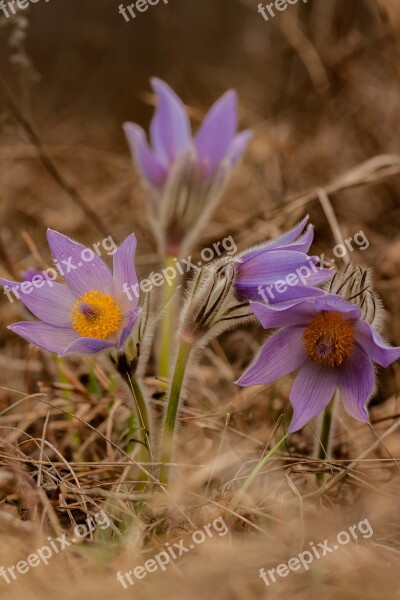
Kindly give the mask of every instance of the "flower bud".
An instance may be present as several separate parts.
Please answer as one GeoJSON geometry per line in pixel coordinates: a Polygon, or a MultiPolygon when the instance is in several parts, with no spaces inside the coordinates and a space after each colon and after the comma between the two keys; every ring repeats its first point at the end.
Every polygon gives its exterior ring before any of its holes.
{"type": "Polygon", "coordinates": [[[357,305],[362,311],[362,319],[379,331],[382,321],[382,303],[379,297],[374,290],[372,284],[372,270],[359,266],[355,266],[350,264],[343,270],[336,272],[332,279],[327,283],[325,288],[328,293],[336,294],[340,296],[344,299],[357,305]]]}
{"type": "Polygon", "coordinates": [[[199,269],[192,282],[183,314],[181,332],[181,338],[192,343],[200,341],[205,342],[236,326],[254,318],[253,314],[247,301],[240,301],[237,297],[234,290],[235,272],[235,259],[229,258],[224,258],[212,264],[199,269]]]}

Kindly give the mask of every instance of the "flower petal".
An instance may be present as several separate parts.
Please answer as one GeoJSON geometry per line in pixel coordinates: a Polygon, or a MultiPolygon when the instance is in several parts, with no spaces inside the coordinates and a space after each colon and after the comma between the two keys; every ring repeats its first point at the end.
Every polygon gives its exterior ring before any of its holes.
{"type": "Polygon", "coordinates": [[[314,225],[309,225],[304,234],[299,237],[292,243],[284,245],[285,250],[294,250],[300,252],[308,253],[312,244],[314,237],[314,225]]]}
{"type": "Polygon", "coordinates": [[[153,148],[159,160],[166,167],[170,166],[175,160],[178,155],[189,148],[191,141],[191,135],[190,122],[184,104],[170,87],[164,82],[156,78],[151,79],[152,86],[158,97],[159,103],[152,121],[150,131],[151,139],[153,148]]]}
{"type": "MultiPolygon", "coordinates": [[[[15,289],[24,305],[37,317],[45,322],[58,327],[69,327],[71,324],[71,314],[70,310],[76,299],[68,287],[57,282],[46,279],[42,276],[34,275],[34,282],[12,282],[0,277],[0,285],[5,286],[11,290],[15,289]],[[27,291],[23,292],[25,286],[27,291]],[[40,284],[41,287],[35,287],[40,284]]],[[[15,293],[12,298],[16,298],[15,293]]]]}
{"type": "Polygon", "coordinates": [[[85,338],[81,337],[71,343],[60,352],[60,356],[64,356],[70,354],[94,354],[103,350],[112,348],[117,346],[115,343],[109,342],[102,340],[91,338],[85,338]]]}
{"type": "Polygon", "coordinates": [[[44,349],[61,355],[67,347],[79,337],[78,334],[71,329],[58,327],[40,322],[22,322],[13,324],[9,328],[10,330],[24,338],[26,340],[35,344],[44,349]]]}
{"type": "Polygon", "coordinates": [[[292,420],[288,430],[290,434],[299,430],[316,416],[324,410],[331,400],[337,386],[338,375],[336,369],[320,365],[310,360],[304,363],[297,376],[291,390],[290,399],[294,411],[292,420]]]}
{"type": "Polygon", "coordinates": [[[285,246],[293,242],[303,233],[306,226],[309,220],[308,214],[305,218],[296,225],[290,231],[285,233],[279,237],[268,242],[263,246],[270,248],[276,248],[285,246]]]}
{"type": "MultiPolygon", "coordinates": [[[[318,314],[315,307],[315,303],[310,301],[301,301],[296,300],[285,302],[274,305],[267,305],[260,302],[251,302],[250,306],[253,312],[262,325],[264,329],[268,329],[301,325],[305,326],[318,314]]],[[[315,291],[324,294],[322,290],[315,289],[315,291]]]]}
{"type": "Polygon", "coordinates": [[[375,372],[371,361],[362,348],[355,344],[352,354],[338,369],[338,385],[342,401],[347,412],[353,417],[361,421],[367,422],[369,419],[367,408],[367,404],[375,385],[375,372]]]}
{"type": "Polygon", "coordinates": [[[311,259],[306,253],[289,251],[282,249],[267,249],[264,247],[259,247],[238,256],[241,262],[238,265],[239,276],[242,281],[252,280],[262,281],[266,283],[272,282],[281,276],[282,273],[291,273],[300,268],[307,265],[310,267],[310,275],[315,261],[308,265],[311,259]]]}
{"type": "Polygon", "coordinates": [[[344,313],[350,319],[359,319],[361,316],[361,311],[358,306],[343,299],[339,296],[334,294],[324,294],[324,295],[315,299],[315,304],[316,308],[319,312],[323,311],[344,313]]]}
{"type": "Polygon", "coordinates": [[[235,165],[240,159],[245,151],[248,144],[250,140],[253,136],[253,132],[250,130],[245,130],[235,136],[228,150],[228,156],[230,160],[232,165],[235,165]]]}
{"type": "Polygon", "coordinates": [[[118,247],[113,256],[113,271],[114,285],[116,297],[119,302],[123,307],[133,308],[139,303],[139,285],[134,262],[137,243],[136,237],[132,234],[126,238],[122,244],[118,247]],[[130,295],[127,294],[126,289],[130,295]],[[135,295],[135,289],[137,293],[135,295]]]}
{"type": "Polygon", "coordinates": [[[143,177],[156,187],[161,188],[165,182],[167,174],[167,170],[153,153],[147,142],[145,133],[143,129],[134,123],[125,123],[123,127],[130,147],[131,152],[143,177]]]}
{"type": "Polygon", "coordinates": [[[366,322],[361,320],[354,326],[355,337],[358,343],[373,360],[380,365],[386,368],[395,361],[400,358],[400,347],[391,347],[386,344],[374,329],[366,322]]]}
{"type": "Polygon", "coordinates": [[[73,292],[79,296],[90,290],[97,290],[101,292],[113,295],[114,291],[112,274],[104,262],[90,249],[53,230],[49,229],[47,233],[48,242],[53,255],[63,272],[63,276],[73,292]]]}
{"type": "Polygon", "coordinates": [[[195,146],[201,163],[206,163],[209,168],[210,172],[213,172],[227,155],[234,138],[237,128],[237,95],[235,91],[229,90],[212,106],[205,118],[195,138],[195,146]]]}
{"type": "Polygon", "coordinates": [[[249,254],[245,254],[239,257],[241,261],[236,267],[237,273],[235,285],[236,290],[251,300],[260,300],[259,286],[271,286],[270,302],[275,301],[281,302],[291,298],[295,287],[312,287],[322,283],[332,276],[332,271],[315,267],[316,259],[301,252],[276,249],[272,250],[265,249],[249,254]],[[293,281],[292,285],[286,282],[293,281]]]}
{"type": "Polygon", "coordinates": [[[236,383],[242,386],[247,386],[265,384],[270,383],[292,372],[300,367],[307,359],[302,338],[303,327],[291,327],[278,332],[268,339],[255,359],[245,372],[236,383]]]}
{"type": "Polygon", "coordinates": [[[140,308],[136,308],[130,312],[125,322],[126,323],[121,334],[118,347],[121,348],[123,347],[131,333],[140,312],[140,308]]]}

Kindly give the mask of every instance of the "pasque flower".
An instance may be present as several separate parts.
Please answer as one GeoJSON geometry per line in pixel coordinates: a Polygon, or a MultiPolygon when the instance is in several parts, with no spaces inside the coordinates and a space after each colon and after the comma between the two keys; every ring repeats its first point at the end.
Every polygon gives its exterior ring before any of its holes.
{"type": "Polygon", "coordinates": [[[75,353],[96,353],[102,350],[115,348],[120,350],[127,341],[138,316],[138,298],[132,296],[130,301],[123,290],[124,286],[137,286],[137,279],[134,263],[136,247],[136,239],[134,235],[129,235],[113,254],[113,275],[102,260],[90,249],[53,230],[48,230],[47,235],[49,245],[59,270],[63,271],[64,285],[53,280],[43,279],[35,284],[23,285],[0,278],[0,285],[19,290],[19,296],[24,305],[41,321],[33,322],[22,322],[11,325],[10,329],[27,340],[45,349],[60,355],[75,353]]]}
{"type": "Polygon", "coordinates": [[[228,329],[243,323],[253,316],[249,304],[251,300],[258,299],[271,304],[298,298],[303,298],[325,294],[324,290],[314,287],[332,277],[333,271],[316,267],[318,257],[311,257],[306,254],[313,240],[313,229],[311,225],[305,232],[308,220],[307,216],[303,221],[279,238],[242,252],[236,257],[222,258],[200,269],[194,278],[187,294],[187,301],[181,313],[182,334],[185,339],[210,339],[228,329]]]}
{"type": "Polygon", "coordinates": [[[368,421],[367,405],[375,386],[375,373],[373,361],[386,368],[400,357],[400,347],[388,347],[370,324],[361,319],[361,308],[333,294],[325,294],[312,298],[270,306],[260,303],[251,303],[252,310],[264,328],[282,328],[267,340],[257,357],[237,383],[246,386],[271,383],[292,372],[299,370],[291,390],[290,399],[294,412],[289,431],[294,432],[301,428],[328,406],[337,387],[347,413],[361,421],[368,421]]]}
{"type": "Polygon", "coordinates": [[[265,301],[268,305],[293,299],[316,295],[322,292],[314,288],[333,276],[332,270],[317,267],[318,257],[311,257],[307,254],[313,241],[314,231],[312,224],[307,229],[308,216],[291,230],[278,238],[246,250],[237,255],[235,283],[234,287],[239,298],[257,301],[265,301]]]}
{"type": "Polygon", "coordinates": [[[228,91],[215,103],[206,116],[196,136],[192,137],[189,117],[182,101],[166,83],[154,77],[151,82],[159,101],[150,128],[151,148],[148,144],[144,130],[134,123],[125,123],[124,128],[134,159],[149,195],[149,206],[151,221],[161,247],[169,254],[174,254],[184,246],[185,250],[191,245],[210,216],[219,198],[232,169],[242,155],[251,136],[251,132],[247,130],[237,134],[237,94],[232,90],[228,91]]]}

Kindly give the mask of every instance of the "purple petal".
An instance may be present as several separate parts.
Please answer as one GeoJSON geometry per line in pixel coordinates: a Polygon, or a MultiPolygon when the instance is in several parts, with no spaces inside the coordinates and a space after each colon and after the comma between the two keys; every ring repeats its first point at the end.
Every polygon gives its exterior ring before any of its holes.
{"type": "MultiPolygon", "coordinates": [[[[71,314],[70,310],[76,300],[74,296],[67,286],[58,283],[50,280],[47,280],[42,276],[40,280],[37,276],[35,282],[25,282],[19,283],[0,278],[0,284],[11,289],[15,288],[21,300],[24,304],[35,316],[49,324],[59,327],[69,327],[71,324],[71,314]],[[23,288],[26,287],[27,291],[24,293],[23,288]]],[[[12,298],[17,298],[14,294],[12,298]]]]}
{"type": "Polygon", "coordinates": [[[303,328],[299,327],[295,327],[282,330],[273,335],[264,345],[256,358],[246,371],[236,383],[242,386],[247,386],[265,384],[270,383],[292,372],[300,367],[307,359],[302,338],[303,328]]]}
{"type": "Polygon", "coordinates": [[[60,352],[60,356],[64,356],[70,354],[94,354],[103,350],[112,348],[116,347],[116,343],[109,342],[102,340],[91,338],[83,338],[81,337],[71,343],[60,352]]]}
{"type": "Polygon", "coordinates": [[[89,291],[95,290],[112,295],[114,292],[113,279],[109,269],[103,261],[99,258],[95,252],[88,248],[55,231],[48,229],[47,234],[48,242],[53,255],[59,264],[63,272],[63,277],[74,293],[80,296],[89,291]]]}
{"type": "Polygon", "coordinates": [[[37,278],[39,277],[44,278],[41,272],[40,273],[37,269],[31,268],[22,273],[21,278],[24,281],[31,281],[34,279],[32,278],[37,278]]]}
{"type": "Polygon", "coordinates": [[[324,295],[324,291],[319,288],[313,287],[309,285],[299,285],[295,287],[288,287],[285,293],[276,295],[275,299],[271,299],[270,302],[271,305],[280,304],[283,300],[286,302],[313,300],[316,296],[320,296],[324,295]]]}
{"type": "Polygon", "coordinates": [[[156,187],[161,188],[165,182],[167,174],[167,170],[156,157],[150,148],[147,142],[145,133],[141,127],[132,123],[124,123],[124,129],[132,154],[143,177],[156,187]]]}
{"type": "MultiPolygon", "coordinates": [[[[315,307],[315,303],[311,301],[300,301],[295,300],[274,305],[267,305],[260,302],[251,302],[250,306],[253,312],[262,325],[264,329],[268,329],[301,325],[306,326],[318,313],[315,307]]],[[[323,294],[323,290],[315,290],[323,294]]]]}
{"type": "Polygon", "coordinates": [[[153,148],[159,160],[166,167],[170,166],[181,152],[185,151],[189,148],[191,141],[191,135],[190,122],[184,105],[172,89],[164,82],[156,78],[151,79],[152,86],[158,97],[159,103],[152,121],[150,131],[151,139],[153,148]]]}
{"type": "Polygon", "coordinates": [[[290,231],[285,233],[281,236],[266,243],[264,247],[272,248],[276,248],[285,246],[295,241],[303,232],[309,220],[308,214],[303,220],[293,227],[290,231]]]}
{"type": "Polygon", "coordinates": [[[245,130],[235,136],[228,150],[228,156],[230,160],[232,165],[235,165],[240,159],[245,151],[248,144],[250,140],[253,136],[253,132],[250,130],[245,130]]]}
{"type": "Polygon", "coordinates": [[[350,319],[359,319],[361,315],[361,311],[358,306],[347,301],[343,299],[339,296],[334,294],[326,294],[322,296],[315,299],[315,305],[318,312],[325,311],[332,312],[337,312],[344,313],[350,319]]]}
{"type": "Polygon", "coordinates": [[[124,307],[132,308],[138,304],[139,300],[139,285],[134,262],[137,243],[136,237],[132,234],[126,238],[122,244],[118,247],[113,256],[113,271],[114,285],[116,297],[120,304],[124,307]],[[132,300],[130,303],[126,290],[127,289],[132,300]],[[135,289],[137,294],[133,293],[135,289]]]}
{"type": "Polygon", "coordinates": [[[361,347],[356,344],[351,355],[338,369],[338,385],[342,401],[347,412],[353,417],[361,421],[367,422],[369,419],[367,408],[368,400],[372,393],[375,385],[375,373],[371,362],[368,356],[361,347]]]}
{"type": "Polygon", "coordinates": [[[60,355],[64,352],[65,348],[72,343],[78,338],[78,334],[71,329],[58,327],[40,322],[22,322],[13,324],[8,328],[25,339],[48,351],[56,353],[60,355]]]}
{"type": "Polygon", "coordinates": [[[294,250],[300,252],[308,253],[313,241],[314,237],[314,225],[309,225],[305,233],[299,237],[293,242],[284,246],[285,250],[294,250]]]}
{"type": "Polygon", "coordinates": [[[331,400],[337,387],[338,375],[336,369],[320,365],[310,360],[303,365],[298,374],[292,387],[290,395],[290,400],[294,411],[292,420],[288,430],[290,434],[299,430],[316,416],[324,410],[331,400]]]}
{"type": "Polygon", "coordinates": [[[131,333],[140,312],[139,307],[130,312],[126,320],[126,324],[121,334],[121,335],[118,347],[121,348],[123,347],[131,333]]]}
{"type": "Polygon", "coordinates": [[[270,294],[271,301],[276,297],[276,301],[284,301],[293,297],[293,291],[296,286],[306,286],[311,287],[319,285],[332,276],[332,272],[315,266],[315,258],[310,257],[303,253],[295,251],[264,249],[258,252],[253,251],[250,255],[246,253],[240,257],[242,262],[236,265],[237,275],[235,285],[237,291],[252,300],[260,300],[259,286],[272,286],[273,288],[270,294]]]}
{"type": "Polygon", "coordinates": [[[227,92],[215,103],[206,116],[195,138],[195,146],[200,162],[205,163],[209,166],[210,172],[213,172],[227,155],[234,138],[237,128],[237,94],[232,90],[227,92]]]}
{"type": "Polygon", "coordinates": [[[400,358],[400,347],[391,347],[387,345],[373,328],[367,323],[361,320],[356,323],[354,329],[356,341],[375,362],[386,368],[395,361],[400,358]]]}
{"type": "Polygon", "coordinates": [[[260,248],[249,252],[240,257],[241,262],[238,265],[238,278],[241,283],[273,283],[278,279],[282,278],[282,274],[296,273],[296,270],[302,268],[307,279],[311,276],[312,272],[317,272],[317,268],[308,256],[304,253],[293,251],[279,250],[273,250],[260,248]],[[309,274],[304,271],[308,266],[309,274]]]}

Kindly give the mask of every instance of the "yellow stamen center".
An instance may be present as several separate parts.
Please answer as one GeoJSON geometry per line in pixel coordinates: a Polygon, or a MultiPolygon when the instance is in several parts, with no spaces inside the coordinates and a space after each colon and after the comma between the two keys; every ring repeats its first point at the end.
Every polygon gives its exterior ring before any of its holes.
{"type": "Polygon", "coordinates": [[[74,305],[71,309],[71,313],[72,329],[77,332],[82,337],[94,338],[102,340],[106,340],[111,335],[115,333],[119,330],[122,318],[120,308],[111,296],[96,290],[93,290],[84,294],[74,305]]]}
{"type": "Polygon", "coordinates": [[[325,312],[315,317],[307,328],[303,334],[304,347],[309,356],[317,363],[332,367],[340,366],[346,358],[350,356],[353,350],[354,344],[353,330],[350,321],[346,320],[342,314],[333,312],[325,312]]]}

